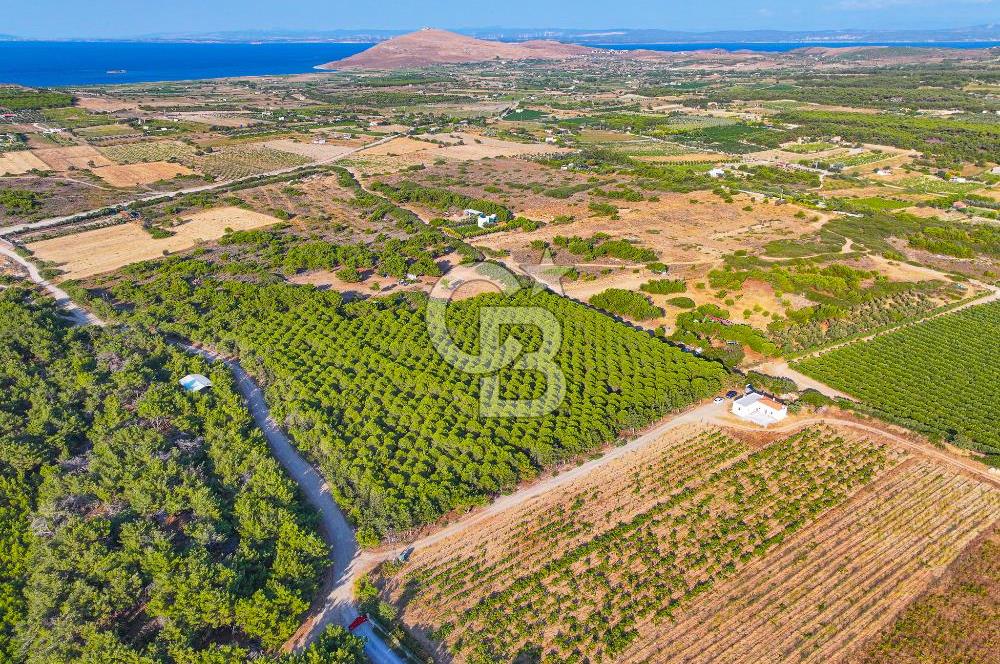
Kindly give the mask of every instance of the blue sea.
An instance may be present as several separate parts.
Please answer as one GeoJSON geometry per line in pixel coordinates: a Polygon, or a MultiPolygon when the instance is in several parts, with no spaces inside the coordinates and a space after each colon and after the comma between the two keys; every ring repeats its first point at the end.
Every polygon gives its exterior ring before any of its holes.
{"type": "MultiPolygon", "coordinates": [[[[349,56],[369,48],[372,44],[356,43],[166,43],[133,42],[0,42],[0,83],[14,83],[32,86],[65,86],[185,80],[243,76],[294,74],[314,71],[315,66],[349,56]]],[[[647,49],[665,51],[684,51],[705,49],[748,50],[767,52],[782,52],[810,46],[828,47],[870,45],[899,46],[928,46],[962,48],[986,48],[1000,46],[1000,42],[874,43],[822,43],[750,43],[594,44],[587,45],[619,50],[647,49]]]]}
{"type": "Polygon", "coordinates": [[[292,74],[311,72],[315,66],[350,56],[368,48],[371,44],[349,43],[154,43],[132,42],[0,42],[0,83],[14,83],[32,86],[59,86],[184,80],[244,76],[292,74]],[[124,73],[110,74],[110,70],[124,70],[124,73]]]}

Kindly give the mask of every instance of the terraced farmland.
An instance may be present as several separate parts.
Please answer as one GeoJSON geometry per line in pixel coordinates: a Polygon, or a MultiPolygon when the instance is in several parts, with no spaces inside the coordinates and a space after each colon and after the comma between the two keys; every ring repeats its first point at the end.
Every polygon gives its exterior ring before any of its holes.
{"type": "MultiPolygon", "coordinates": [[[[903,460],[902,452],[848,432],[825,428],[807,429],[763,447],[737,439],[718,429],[691,428],[677,431],[641,453],[624,457],[562,492],[537,499],[516,512],[484,522],[470,531],[417,551],[401,572],[386,581],[386,596],[400,607],[403,621],[429,642],[438,641],[440,661],[510,661],[520,656],[540,656],[545,661],[658,661],[659,639],[714,597],[720,584],[738,582],[790,548],[793,535],[823,515],[851,500],[851,496],[903,460]]],[[[878,543],[878,531],[872,532],[872,547],[878,543]]],[[[892,485],[905,489],[906,477],[892,485]]],[[[969,511],[973,516],[985,509],[981,505],[969,511]]]]}

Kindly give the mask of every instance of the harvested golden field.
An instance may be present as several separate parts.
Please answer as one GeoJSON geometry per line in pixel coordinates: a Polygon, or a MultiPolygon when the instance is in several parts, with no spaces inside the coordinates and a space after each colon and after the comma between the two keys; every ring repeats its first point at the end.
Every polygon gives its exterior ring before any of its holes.
{"type": "Polygon", "coordinates": [[[93,147],[81,145],[69,147],[37,149],[32,152],[51,169],[57,171],[66,171],[72,168],[79,169],[93,168],[112,165],[111,161],[93,147]]]}
{"type": "Polygon", "coordinates": [[[844,426],[817,425],[784,435],[752,436],[701,425],[682,425],[645,449],[620,457],[568,485],[532,499],[519,508],[491,516],[416,551],[400,570],[382,581],[386,598],[398,606],[403,623],[442,661],[511,661],[523,657],[583,658],[593,662],[722,662],[844,661],[857,646],[877,633],[998,516],[1000,489],[907,453],[881,437],[844,426]]]}
{"type": "Polygon", "coordinates": [[[101,178],[111,186],[120,187],[130,187],[148,184],[163,180],[167,180],[178,176],[195,174],[193,170],[182,165],[164,161],[106,166],[93,169],[94,174],[101,178]]]}
{"type": "Polygon", "coordinates": [[[0,153],[0,175],[19,175],[35,169],[44,171],[51,170],[49,166],[30,151],[25,150],[21,151],[16,151],[0,153]]]}
{"type": "Polygon", "coordinates": [[[278,223],[277,218],[236,207],[220,207],[183,216],[180,224],[169,229],[175,233],[167,238],[155,239],[138,224],[130,223],[98,229],[29,244],[28,248],[40,259],[54,263],[64,271],[63,279],[75,279],[111,271],[132,263],[162,257],[164,253],[185,250],[202,242],[220,238],[228,229],[245,230],[278,223]]]}
{"type": "Polygon", "coordinates": [[[73,104],[79,107],[91,111],[100,113],[101,112],[111,113],[124,110],[134,110],[139,108],[138,103],[131,101],[127,101],[110,97],[84,96],[78,96],[73,104]]]}

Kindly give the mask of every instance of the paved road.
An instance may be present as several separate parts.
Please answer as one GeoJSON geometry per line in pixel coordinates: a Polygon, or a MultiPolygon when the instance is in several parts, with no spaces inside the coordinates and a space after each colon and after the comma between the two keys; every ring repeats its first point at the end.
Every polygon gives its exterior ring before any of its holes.
{"type": "Polygon", "coordinates": [[[121,210],[132,204],[167,197],[209,191],[225,187],[234,184],[259,178],[291,173],[303,169],[335,162],[398,137],[400,134],[392,134],[371,143],[350,150],[330,158],[303,165],[283,168],[254,175],[230,180],[202,185],[166,192],[155,193],[87,211],[64,216],[50,218],[43,220],[4,227],[0,227],[0,236],[59,225],[72,221],[86,218],[90,215],[103,210],[121,210]]]}
{"type": "MultiPolygon", "coordinates": [[[[331,623],[348,626],[359,614],[353,602],[353,590],[360,550],[352,528],[332,497],[328,484],[314,468],[301,457],[288,438],[270,415],[263,393],[255,382],[235,360],[224,357],[211,350],[184,343],[175,343],[179,348],[212,361],[221,361],[229,368],[244,399],[257,425],[265,435],[273,454],[300,488],[307,500],[320,515],[321,533],[330,548],[332,585],[320,612],[308,619],[298,635],[287,644],[287,649],[306,646],[331,623]]],[[[76,324],[105,326],[106,322],[74,303],[62,289],[42,277],[35,265],[17,254],[7,242],[0,240],[0,253],[11,258],[26,268],[31,279],[47,291],[66,312],[70,314],[76,324]]],[[[366,638],[365,652],[374,664],[405,664],[403,660],[366,624],[354,632],[366,638]]]]}

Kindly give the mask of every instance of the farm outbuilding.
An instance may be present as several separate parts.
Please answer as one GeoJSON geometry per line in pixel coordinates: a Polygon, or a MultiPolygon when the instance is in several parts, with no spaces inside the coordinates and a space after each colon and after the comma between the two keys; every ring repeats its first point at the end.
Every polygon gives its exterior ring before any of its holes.
{"type": "Polygon", "coordinates": [[[787,406],[772,398],[756,392],[750,392],[743,397],[733,402],[732,413],[740,418],[748,420],[765,427],[785,419],[788,415],[787,406]]]}
{"type": "Polygon", "coordinates": [[[211,387],[212,383],[208,378],[200,374],[190,374],[183,377],[179,382],[179,383],[184,390],[190,392],[198,392],[208,387],[211,387]]]}

